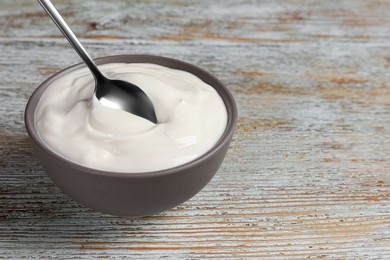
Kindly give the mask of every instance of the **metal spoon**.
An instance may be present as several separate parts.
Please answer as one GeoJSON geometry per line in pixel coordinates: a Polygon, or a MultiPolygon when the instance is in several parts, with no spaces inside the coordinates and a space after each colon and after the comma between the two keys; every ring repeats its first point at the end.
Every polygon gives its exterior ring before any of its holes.
{"type": "Polygon", "coordinates": [[[60,30],[91,71],[95,79],[95,94],[98,99],[112,107],[118,108],[146,119],[154,123],[157,123],[157,121],[153,105],[148,96],[137,86],[128,82],[117,80],[112,80],[105,77],[99,70],[96,65],[62,17],[51,2],[48,0],[38,0],[38,1],[60,30]]]}

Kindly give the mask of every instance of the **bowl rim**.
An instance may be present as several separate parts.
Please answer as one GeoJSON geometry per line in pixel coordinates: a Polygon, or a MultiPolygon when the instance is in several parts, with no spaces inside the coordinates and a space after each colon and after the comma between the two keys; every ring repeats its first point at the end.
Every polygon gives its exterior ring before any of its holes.
{"type": "MultiPolygon", "coordinates": [[[[179,60],[162,56],[143,54],[125,54],[121,55],[113,55],[101,57],[94,59],[97,65],[118,62],[125,62],[122,60],[130,60],[126,63],[153,63],[159,65],[162,63],[168,63],[177,65],[179,67],[184,67],[182,70],[189,72],[199,77],[196,73],[202,74],[202,79],[207,78],[214,82],[211,86],[216,90],[221,97],[225,105],[228,115],[226,128],[221,137],[213,147],[199,157],[191,161],[184,164],[163,170],[143,172],[121,172],[96,169],[81,165],[71,161],[63,157],[50,149],[40,137],[35,127],[34,119],[35,117],[35,110],[42,95],[52,82],[61,77],[75,70],[85,67],[85,64],[81,62],[67,67],[53,74],[39,85],[33,92],[27,102],[24,115],[24,119],[27,132],[30,137],[35,144],[52,158],[61,161],[78,171],[94,175],[114,177],[139,178],[147,178],[174,174],[193,167],[212,157],[228,143],[229,143],[236,127],[238,116],[238,111],[236,103],[233,96],[227,87],[219,80],[210,73],[195,65],[179,60]],[[218,88],[214,87],[218,84],[218,88]],[[160,63],[155,62],[160,60],[160,63]]],[[[161,65],[169,68],[174,66],[161,65]]]]}

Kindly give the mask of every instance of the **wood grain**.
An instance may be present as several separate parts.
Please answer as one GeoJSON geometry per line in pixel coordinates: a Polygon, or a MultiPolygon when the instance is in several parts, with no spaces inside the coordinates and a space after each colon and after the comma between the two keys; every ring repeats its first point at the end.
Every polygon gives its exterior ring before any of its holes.
{"type": "Polygon", "coordinates": [[[56,188],[33,155],[23,122],[24,107],[30,94],[45,79],[55,72],[80,60],[34,0],[0,1],[0,258],[9,259],[34,258],[66,258],[201,259],[390,259],[390,30],[390,0],[345,0],[337,1],[299,0],[264,1],[237,0],[219,1],[143,1],[119,0],[53,1],[94,57],[128,53],[144,53],[162,55],[190,62],[210,71],[224,82],[236,98],[240,113],[237,131],[225,161],[218,173],[206,188],[193,198],[180,206],[161,214],[139,218],[124,218],[101,214],[76,203],[56,188]]]}

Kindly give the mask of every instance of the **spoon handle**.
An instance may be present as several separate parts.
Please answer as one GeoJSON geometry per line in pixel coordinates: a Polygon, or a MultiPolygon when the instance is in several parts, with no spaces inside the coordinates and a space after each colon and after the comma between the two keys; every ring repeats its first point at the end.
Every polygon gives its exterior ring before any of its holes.
{"type": "Polygon", "coordinates": [[[98,78],[103,79],[105,78],[102,74],[98,69],[95,63],[86,51],[85,49],[72,31],[63,18],[59,13],[50,0],[37,0],[59,29],[65,37],[92,72],[96,80],[98,78]]]}

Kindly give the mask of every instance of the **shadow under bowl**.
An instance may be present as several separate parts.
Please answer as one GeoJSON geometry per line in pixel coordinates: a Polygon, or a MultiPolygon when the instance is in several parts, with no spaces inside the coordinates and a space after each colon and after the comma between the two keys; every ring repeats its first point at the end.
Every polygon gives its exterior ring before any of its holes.
{"type": "Polygon", "coordinates": [[[151,63],[192,73],[216,89],[223,100],[227,109],[228,119],[227,126],[223,135],[213,148],[200,157],[186,164],[173,168],[159,171],[140,173],[126,173],[97,170],[79,165],[64,158],[51,151],[39,136],[35,127],[34,118],[36,107],[42,95],[52,82],[75,70],[86,66],[82,63],[67,68],[55,74],[41,84],[30,97],[25,110],[25,123],[27,131],[32,141],[36,156],[38,157],[47,173],[58,187],[76,201],[86,206],[101,212],[121,216],[142,216],[156,214],[174,207],[184,202],[192,197],[205,187],[215,174],[220,166],[226,154],[234,132],[238,116],[236,104],[233,97],[227,88],[217,79],[207,72],[193,65],[177,60],[160,56],[144,55],[118,55],[99,58],[95,60],[97,65],[109,63],[151,63]]]}

